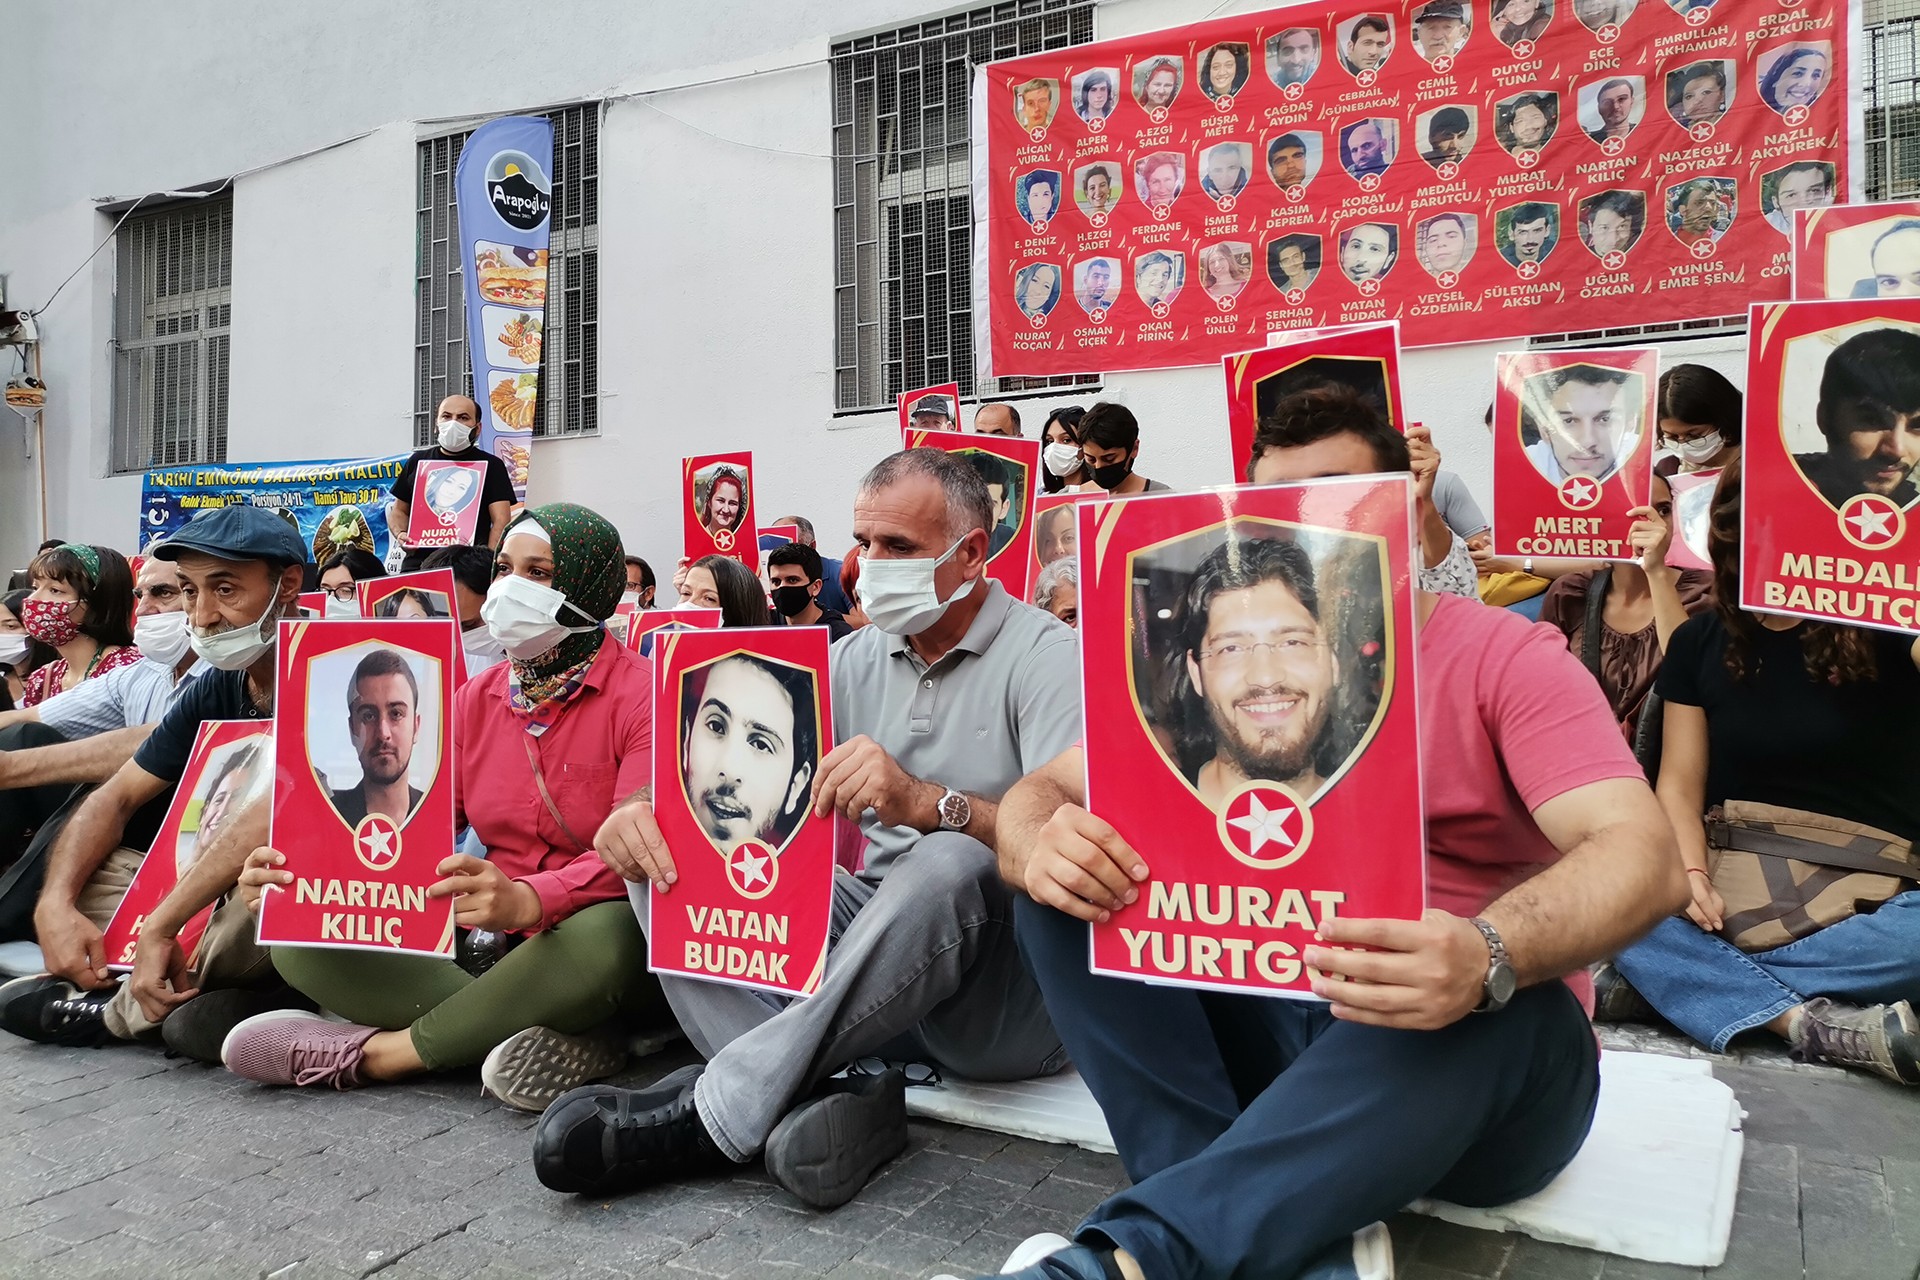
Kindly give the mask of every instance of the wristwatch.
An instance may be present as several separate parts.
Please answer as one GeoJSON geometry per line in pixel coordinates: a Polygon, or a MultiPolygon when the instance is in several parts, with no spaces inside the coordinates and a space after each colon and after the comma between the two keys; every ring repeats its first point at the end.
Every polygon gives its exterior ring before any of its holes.
{"type": "Polygon", "coordinates": [[[1525,557],[1522,563],[1523,571],[1530,576],[1534,574],[1534,561],[1532,557],[1525,557]]]}
{"type": "Polygon", "coordinates": [[[1505,1008],[1514,996],[1517,986],[1517,976],[1509,961],[1509,955],[1502,939],[1494,927],[1483,918],[1475,917],[1469,920],[1481,933],[1487,942],[1490,954],[1489,966],[1483,985],[1483,1000],[1471,1011],[1476,1013],[1497,1012],[1505,1008]]]}
{"type": "Polygon", "coordinates": [[[964,793],[947,788],[938,802],[937,807],[941,828],[946,830],[963,831],[971,819],[970,801],[964,793]]]}

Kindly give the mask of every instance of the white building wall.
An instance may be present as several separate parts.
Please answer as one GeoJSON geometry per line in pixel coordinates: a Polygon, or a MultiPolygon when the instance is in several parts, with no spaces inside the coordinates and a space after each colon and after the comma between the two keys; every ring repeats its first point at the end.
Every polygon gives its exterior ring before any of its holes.
{"type": "MultiPolygon", "coordinates": [[[[93,201],[236,178],[230,462],[390,453],[411,446],[417,141],[451,126],[418,122],[611,96],[600,138],[600,433],[535,444],[531,498],[579,500],[616,520],[631,549],[665,568],[679,552],[678,459],[686,453],[753,448],[762,514],[810,516],[829,555],[850,544],[850,497],[860,472],[897,444],[894,413],[833,416],[830,42],[947,11],[930,0],[707,0],[694,7],[654,0],[578,0],[529,20],[523,7],[492,0],[407,5],[353,0],[310,6],[191,0],[128,8],[100,0],[26,0],[10,18],[24,58],[7,57],[27,119],[9,131],[9,181],[0,184],[0,272],[10,272],[12,305],[38,306],[111,228],[93,201]],[[365,133],[352,142],[253,173],[246,171],[365,133]],[[725,80],[636,98],[641,89],[725,80]]],[[[109,246],[69,286],[41,321],[49,396],[46,451],[48,526],[55,535],[132,547],[139,479],[107,476],[113,252],[109,246]]],[[[1230,479],[1219,370],[1209,367],[1108,377],[1101,394],[1124,400],[1143,423],[1142,471],[1181,488],[1230,479]]],[[[1487,501],[1490,445],[1479,418],[1492,392],[1494,346],[1412,352],[1405,364],[1408,415],[1431,426],[1448,463],[1487,501]]],[[[21,565],[39,539],[38,473],[11,418],[0,420],[0,565],[21,565]]],[[[1115,0],[1098,10],[1097,35],[1110,38],[1197,19],[1215,7],[1204,0],[1115,0]]],[[[1020,401],[1031,433],[1054,403],[1090,403],[1089,394],[1020,401]]],[[[1703,356],[1741,382],[1739,344],[1717,342],[1703,356]]]]}

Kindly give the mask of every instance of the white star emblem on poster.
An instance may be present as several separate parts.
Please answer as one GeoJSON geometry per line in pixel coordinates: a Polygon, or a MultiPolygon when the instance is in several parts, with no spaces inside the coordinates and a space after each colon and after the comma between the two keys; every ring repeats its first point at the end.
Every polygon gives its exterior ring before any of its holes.
{"type": "Polygon", "coordinates": [[[1563,504],[1574,510],[1584,510],[1597,504],[1601,495],[1601,486],[1594,481],[1584,476],[1573,476],[1565,480],[1558,491],[1563,504]]]}
{"type": "Polygon", "coordinates": [[[1312,812],[1285,787],[1276,783],[1261,781],[1249,783],[1230,797],[1219,810],[1218,833],[1229,853],[1245,864],[1266,870],[1286,866],[1300,857],[1306,850],[1312,835],[1312,812]]]}
{"type": "Polygon", "coordinates": [[[754,841],[745,841],[727,856],[726,867],[729,881],[738,892],[747,897],[760,898],[772,890],[778,874],[778,859],[766,846],[754,841]]]}
{"type": "Polygon", "coordinates": [[[402,846],[402,837],[398,825],[386,814],[372,813],[362,818],[355,828],[354,834],[356,855],[368,867],[378,871],[388,870],[398,861],[402,846]]]}
{"type": "Polygon", "coordinates": [[[1889,499],[1879,494],[1864,493],[1856,495],[1841,507],[1839,517],[1841,533],[1853,544],[1864,549],[1873,550],[1889,547],[1900,540],[1904,532],[1904,512],[1889,499]]]}

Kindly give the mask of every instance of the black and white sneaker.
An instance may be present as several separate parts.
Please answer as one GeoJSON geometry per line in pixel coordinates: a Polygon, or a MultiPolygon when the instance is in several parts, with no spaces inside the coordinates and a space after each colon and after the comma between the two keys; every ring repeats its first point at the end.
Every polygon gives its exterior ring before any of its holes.
{"type": "Polygon", "coordinates": [[[481,1067],[482,1091],[513,1109],[537,1114],[544,1112],[562,1093],[618,1073],[627,1063],[628,1054],[622,1043],[593,1035],[570,1035],[535,1026],[509,1037],[488,1054],[481,1067]]]}
{"type": "Polygon", "coordinates": [[[118,987],[86,992],[64,978],[43,974],[15,979],[0,987],[0,1028],[35,1042],[71,1047],[97,1047],[113,1039],[104,1022],[104,1010],[118,987]]]}

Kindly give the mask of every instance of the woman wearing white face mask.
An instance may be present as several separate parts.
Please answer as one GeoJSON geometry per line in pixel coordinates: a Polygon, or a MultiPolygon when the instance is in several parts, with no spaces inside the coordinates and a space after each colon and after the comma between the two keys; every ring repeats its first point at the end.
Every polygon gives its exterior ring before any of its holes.
{"type": "Polygon", "coordinates": [[[1043,429],[1043,486],[1046,493],[1058,493],[1069,486],[1078,487],[1089,483],[1090,477],[1085,469],[1081,449],[1080,424],[1086,410],[1079,406],[1063,406],[1052,411],[1043,429]]]}
{"type": "MultiPolygon", "coordinates": [[[[537,1112],[561,1092],[618,1070],[626,1059],[619,1042],[584,1035],[621,1012],[632,1013],[659,1000],[659,985],[646,971],[646,945],[621,881],[597,856],[592,841],[614,807],[649,786],[653,741],[651,664],[611,638],[601,623],[613,614],[625,582],[618,532],[598,514],[567,503],[526,510],[508,525],[482,615],[509,660],[470,679],[456,698],[456,826],[469,824],[488,856],[451,858],[430,895],[453,898],[457,928],[506,935],[514,946],[476,978],[448,960],[313,948],[274,947],[275,966],[293,986],[350,1023],[286,1016],[242,1022],[226,1037],[223,1060],[235,1073],[266,1083],[351,1087],[480,1063],[484,1087],[510,1106],[537,1112]]],[[[254,901],[263,886],[291,881],[272,849],[251,856],[240,883],[254,901]]]]}
{"type": "Polygon", "coordinates": [[[1659,447],[1668,453],[1656,463],[1656,474],[1669,478],[1675,474],[1721,469],[1739,457],[1741,448],[1742,394],[1731,382],[1710,367],[1694,364],[1679,364],[1662,373],[1658,387],[1659,447]]]}
{"type": "MultiPolygon", "coordinates": [[[[485,464],[473,544],[496,550],[516,499],[510,472],[501,458],[476,446],[484,420],[478,403],[465,395],[446,396],[435,411],[434,443],[411,454],[390,488],[389,527],[396,537],[405,538],[414,503],[427,501],[427,494],[419,490],[423,462],[464,462],[485,464]]],[[[420,569],[430,549],[406,547],[401,571],[410,572],[420,569]]]]}
{"type": "Polygon", "coordinates": [[[358,548],[349,548],[331,555],[319,566],[318,587],[326,596],[324,614],[328,618],[358,618],[362,616],[359,608],[357,587],[359,582],[387,576],[384,567],[376,557],[358,548]]]}

